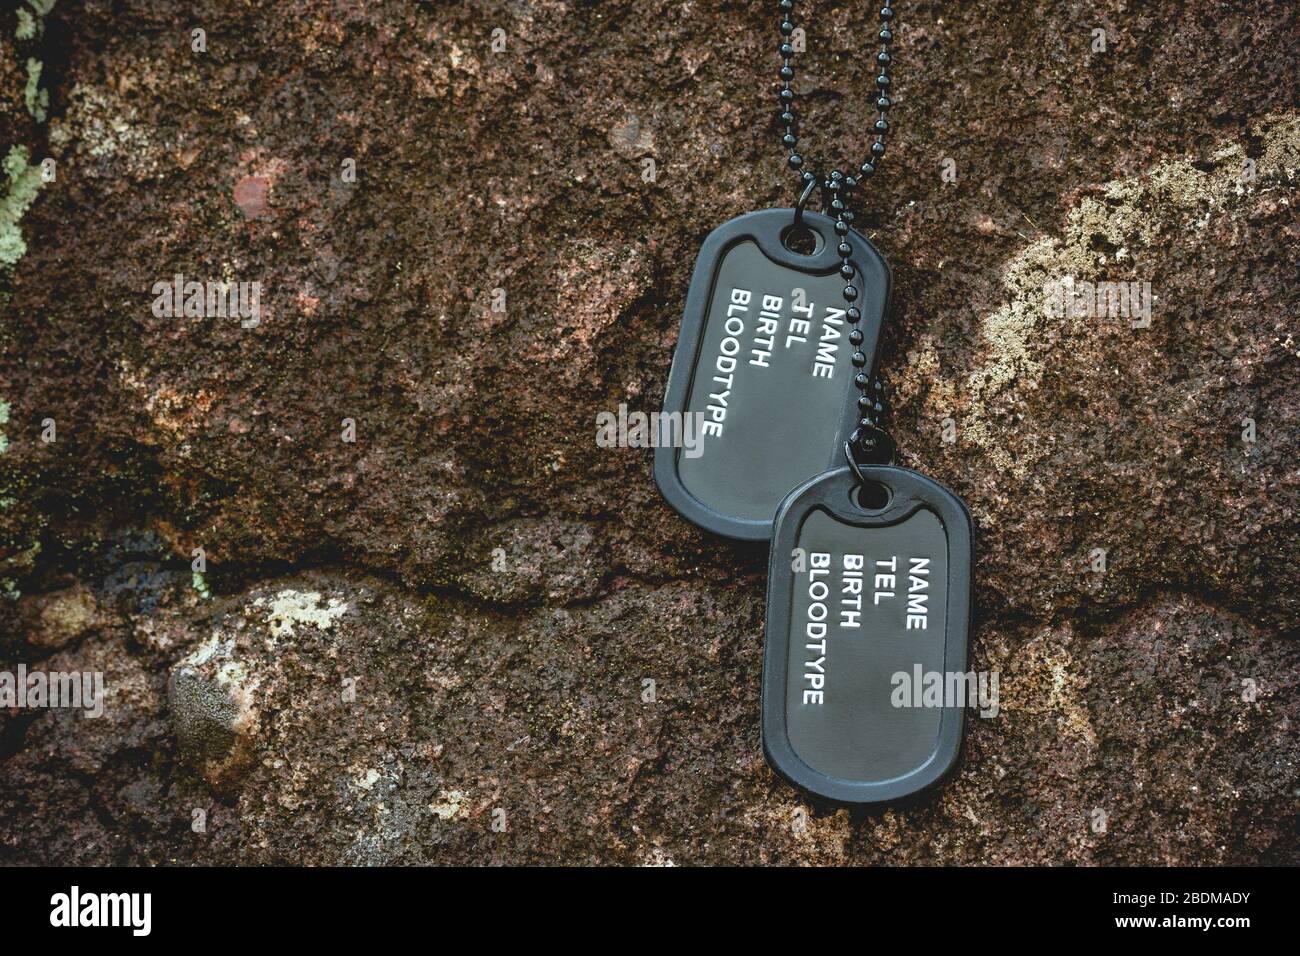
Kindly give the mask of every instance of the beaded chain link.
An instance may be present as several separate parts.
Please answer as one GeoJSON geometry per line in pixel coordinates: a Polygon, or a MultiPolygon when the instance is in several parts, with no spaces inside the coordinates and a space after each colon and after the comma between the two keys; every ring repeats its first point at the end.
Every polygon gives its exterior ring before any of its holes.
{"type": "Polygon", "coordinates": [[[865,338],[860,328],[861,310],[855,305],[859,290],[851,283],[856,271],[850,260],[852,249],[847,237],[855,215],[849,207],[856,187],[874,175],[886,150],[885,142],[889,127],[887,114],[892,104],[889,94],[893,11],[890,0],[885,0],[879,12],[882,27],[878,34],[881,47],[875,58],[878,74],[876,78],[878,119],[874,125],[875,137],[866,159],[848,176],[837,168],[824,176],[808,168],[805,159],[798,151],[798,124],[793,87],[795,50],[791,37],[795,29],[793,14],[795,0],[780,0],[781,20],[781,122],[785,131],[781,141],[788,151],[788,166],[799,175],[803,187],[820,186],[824,211],[835,219],[834,230],[839,239],[836,251],[841,259],[840,275],[845,281],[844,294],[847,316],[852,326],[848,339],[855,349],[851,359],[856,371],[854,382],[860,393],[858,400],[859,423],[850,440],[853,452],[867,461],[887,462],[892,459],[893,443],[881,428],[885,407],[882,383],[861,347],[865,338]]]}

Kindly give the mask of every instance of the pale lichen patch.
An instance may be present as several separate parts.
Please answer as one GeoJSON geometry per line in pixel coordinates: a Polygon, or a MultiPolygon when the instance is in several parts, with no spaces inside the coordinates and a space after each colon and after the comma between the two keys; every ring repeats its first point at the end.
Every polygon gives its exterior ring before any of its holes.
{"type": "MultiPolygon", "coordinates": [[[[152,370],[145,368],[137,369],[125,358],[119,360],[119,380],[127,388],[144,399],[144,408],[154,425],[172,439],[192,438],[206,423],[215,398],[203,388],[191,393],[179,391],[167,382],[158,380],[152,370]]],[[[186,446],[180,445],[184,455],[186,446]]]]}
{"type": "Polygon", "coordinates": [[[429,811],[442,820],[446,821],[466,818],[469,812],[468,797],[466,793],[460,790],[445,790],[439,792],[438,797],[439,802],[429,806],[429,811]]]}
{"type": "MultiPolygon", "coordinates": [[[[77,142],[91,160],[120,160],[132,175],[142,178],[153,175],[159,170],[162,151],[158,146],[156,132],[141,121],[136,110],[125,103],[109,89],[77,84],[70,93],[65,116],[51,123],[50,142],[58,148],[77,142]]],[[[97,173],[91,164],[85,171],[91,176],[97,173]]]]}
{"type": "Polygon", "coordinates": [[[998,667],[1005,673],[1000,689],[1000,705],[1002,712],[1011,715],[1025,715],[1053,719],[1066,735],[1082,742],[1091,748],[1097,745],[1097,736],[1083,696],[1086,680],[1080,676],[1073,657],[1066,646],[1071,641],[1072,633],[1068,629],[1063,633],[1045,631],[1032,641],[1014,652],[1010,658],[998,667]]]}
{"type": "Polygon", "coordinates": [[[336,598],[330,598],[326,604],[321,604],[322,595],[315,591],[306,592],[284,589],[272,598],[259,597],[252,604],[257,607],[269,609],[267,617],[270,633],[273,638],[292,636],[299,625],[311,626],[320,630],[329,630],[348,609],[348,604],[336,598]]]}
{"type": "Polygon", "coordinates": [[[228,657],[233,649],[233,639],[224,639],[219,633],[215,633],[202,642],[181,662],[181,666],[198,667],[217,657],[228,657]]]}
{"type": "Polygon", "coordinates": [[[643,850],[639,855],[639,864],[644,867],[672,867],[677,866],[669,854],[661,846],[652,846],[643,850]]]}
{"type": "Polygon", "coordinates": [[[999,400],[1020,398],[1038,387],[1051,352],[1087,336],[1099,334],[1097,322],[1049,315],[1047,283],[1096,278],[1107,257],[1096,252],[1098,246],[1116,248],[1115,260],[1132,261],[1149,275],[1166,270],[1154,257],[1177,246],[1169,237],[1206,227],[1212,214],[1269,185],[1278,175],[1292,176],[1300,162],[1300,115],[1271,115],[1254,129],[1263,146],[1250,176],[1244,147],[1231,142],[1214,153],[1209,171],[1182,157],[1161,163],[1143,175],[1107,183],[1101,188],[1101,198],[1086,196],[1068,215],[1062,236],[1037,239],[1007,262],[1002,270],[1006,302],[982,320],[983,360],[963,384],[968,406],[963,425],[964,435],[983,447],[997,467],[1023,479],[1047,450],[1039,447],[1012,448],[993,419],[992,405],[999,400]]]}

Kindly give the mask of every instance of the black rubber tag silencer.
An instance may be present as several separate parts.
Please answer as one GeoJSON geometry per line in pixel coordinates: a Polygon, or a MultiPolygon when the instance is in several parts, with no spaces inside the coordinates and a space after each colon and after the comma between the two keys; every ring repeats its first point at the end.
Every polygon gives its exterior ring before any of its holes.
{"type": "MultiPolygon", "coordinates": [[[[737,367],[722,437],[705,437],[699,458],[685,458],[680,447],[655,448],[654,479],[668,503],[685,518],[707,530],[736,540],[770,540],[776,508],[792,487],[842,462],[844,442],[855,428],[859,417],[847,318],[837,340],[833,379],[812,375],[826,308],[846,308],[833,219],[807,210],[802,220],[818,240],[814,254],[804,255],[787,249],[782,239],[794,224],[794,210],[777,208],[748,213],[721,225],[706,237],[696,261],[662,410],[685,414],[706,410],[712,378],[726,320],[729,289],[742,285],[752,293],[751,307],[744,317],[737,367]],[[763,293],[785,297],[777,340],[766,368],[749,365],[763,293]],[[791,341],[791,287],[804,288],[815,308],[803,343],[791,341]]],[[[851,229],[847,238],[851,245],[863,342],[859,348],[872,366],[890,296],[891,276],[885,260],[869,241],[851,229]]]]}
{"type": "MultiPolygon", "coordinates": [[[[863,478],[886,486],[890,497],[880,510],[865,510],[854,498],[859,482],[847,466],[805,482],[782,502],[776,518],[769,565],[766,632],[761,703],[764,752],[773,770],[806,793],[842,804],[865,807],[904,799],[937,784],[957,765],[962,747],[964,703],[936,708],[891,707],[889,674],[928,656],[927,669],[966,673],[970,622],[973,524],[963,501],[936,481],[912,471],[887,464],[862,466],[863,478]],[[813,616],[796,589],[802,586],[807,594],[811,578],[791,568],[795,548],[818,548],[817,535],[828,550],[833,538],[849,542],[865,556],[866,578],[861,628],[827,635],[824,666],[827,691],[822,708],[807,707],[794,690],[802,685],[791,673],[791,644],[798,640],[793,659],[803,671],[805,620],[813,616]],[[896,603],[878,615],[868,613],[874,562],[886,555],[938,554],[934,528],[941,527],[945,550],[942,647],[910,630],[900,630],[896,603]]],[[[828,604],[840,597],[835,574],[830,575],[828,604]]],[[[906,572],[901,572],[899,596],[885,602],[906,600],[906,572]]]]}

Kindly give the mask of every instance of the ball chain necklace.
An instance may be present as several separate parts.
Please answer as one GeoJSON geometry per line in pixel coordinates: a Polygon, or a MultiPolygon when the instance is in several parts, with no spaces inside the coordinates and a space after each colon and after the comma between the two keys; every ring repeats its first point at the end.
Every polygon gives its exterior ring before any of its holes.
{"type": "Polygon", "coordinates": [[[655,451],[655,479],[668,502],[685,518],[708,530],[734,539],[771,541],[761,701],[764,751],[774,770],[797,787],[835,802],[862,805],[896,800],[935,784],[954,767],[960,754],[965,703],[950,693],[956,674],[965,675],[971,600],[972,521],[962,500],[931,478],[892,464],[895,444],[883,428],[884,400],[877,369],[877,348],[892,286],[888,264],[871,243],[852,228],[855,192],[878,172],[889,130],[894,3],[884,0],[873,67],[877,116],[867,158],[854,169],[817,173],[798,150],[800,134],[794,96],[794,0],[780,0],[780,121],[788,166],[799,176],[800,192],[794,207],[748,212],[714,229],[704,240],[693,271],[664,403],[665,421],[697,420],[704,444],[691,455],[663,440],[655,451]],[[815,191],[820,194],[820,212],[807,208],[815,191]]]}
{"type": "Polygon", "coordinates": [[[795,0],[781,0],[779,5],[782,15],[780,30],[783,40],[779,51],[784,61],[779,72],[782,83],[780,98],[782,109],[780,119],[785,131],[781,141],[788,151],[788,166],[800,174],[804,187],[797,210],[801,210],[815,185],[820,184],[823,194],[823,207],[835,214],[834,232],[838,239],[836,251],[841,261],[839,273],[846,283],[843,291],[848,319],[853,326],[848,341],[856,349],[850,358],[856,372],[854,383],[861,393],[857,401],[861,417],[858,427],[850,437],[846,453],[850,460],[886,463],[893,459],[893,441],[878,425],[883,412],[882,385],[875,373],[865,371],[867,356],[860,350],[865,336],[858,327],[862,311],[855,306],[857,290],[852,281],[856,273],[851,261],[853,248],[847,237],[855,214],[848,208],[854,190],[860,182],[873,176],[886,150],[885,141],[889,128],[887,114],[893,102],[889,99],[892,29],[893,10],[887,1],[881,10],[880,51],[875,57],[879,73],[876,77],[878,118],[874,126],[876,137],[868,156],[855,173],[846,175],[836,168],[825,178],[805,168],[805,160],[796,150],[798,139],[793,87],[795,49],[790,40],[794,27],[792,16],[795,0]]]}

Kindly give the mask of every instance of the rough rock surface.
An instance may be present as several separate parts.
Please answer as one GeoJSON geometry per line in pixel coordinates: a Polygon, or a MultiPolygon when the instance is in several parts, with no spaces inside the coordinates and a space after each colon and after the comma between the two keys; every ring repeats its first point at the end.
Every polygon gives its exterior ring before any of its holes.
{"type": "MultiPolygon", "coordinates": [[[[773,4],[187,2],[24,1],[0,14],[0,608],[0,670],[103,671],[108,691],[102,718],[66,710],[0,709],[0,862],[1298,863],[1300,526],[1300,295],[1295,266],[1300,227],[1300,15],[1290,2],[902,4],[897,52],[896,136],[858,222],[892,263],[897,290],[883,353],[903,462],[940,478],[968,501],[979,527],[974,667],[1002,672],[1000,715],[970,720],[963,765],[947,786],[905,807],[857,814],[804,801],[765,768],[757,735],[765,552],[712,539],[675,516],[654,491],[648,452],[595,447],[596,412],[658,407],[695,248],[712,226],[744,210],[791,201],[775,130],[773,4]],[[263,284],[259,321],[156,317],[153,286],[175,276],[263,284]],[[1149,280],[1155,296],[1151,322],[1047,314],[1043,283],[1149,280]]],[[[817,3],[800,80],[812,157],[860,154],[873,119],[861,69],[870,25],[860,7],[817,3]]]]}

